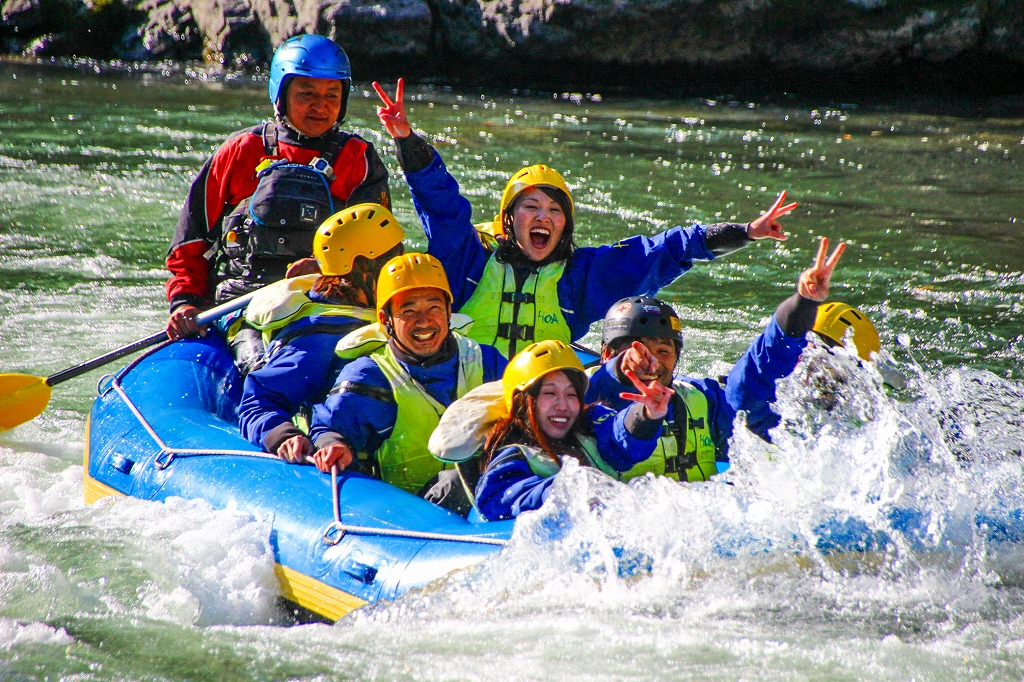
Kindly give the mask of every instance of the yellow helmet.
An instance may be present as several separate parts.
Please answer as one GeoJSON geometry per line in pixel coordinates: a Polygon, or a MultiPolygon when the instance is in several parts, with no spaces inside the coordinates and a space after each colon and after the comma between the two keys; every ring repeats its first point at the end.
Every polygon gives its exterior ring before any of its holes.
{"type": "MultiPolygon", "coordinates": [[[[513,399],[516,392],[527,390],[545,375],[555,370],[569,370],[578,372],[583,377],[584,387],[589,383],[581,361],[573,350],[563,342],[555,340],[544,340],[529,345],[514,356],[505,369],[502,380],[506,407],[511,411],[513,399]]],[[[582,403],[583,396],[579,396],[582,403]]]]}
{"type": "Polygon", "coordinates": [[[549,186],[564,192],[569,200],[570,215],[574,210],[574,205],[571,193],[562,175],[557,171],[545,165],[537,164],[522,169],[513,174],[505,187],[501,199],[498,217],[502,217],[517,195],[534,186],[549,186]]]}
{"type": "Polygon", "coordinates": [[[448,302],[451,303],[453,299],[448,280],[442,265],[434,256],[424,253],[407,253],[389,260],[381,270],[378,280],[376,294],[377,311],[380,312],[397,293],[416,288],[439,288],[446,294],[448,302]]]}
{"type": "Polygon", "coordinates": [[[872,352],[878,353],[881,349],[880,338],[875,327],[865,314],[847,304],[839,302],[828,302],[819,306],[813,331],[841,346],[847,329],[852,327],[854,336],[853,341],[857,348],[858,354],[863,360],[869,360],[872,352]]]}
{"type": "Polygon", "coordinates": [[[393,214],[382,205],[366,203],[349,207],[331,216],[320,225],[313,239],[313,255],[319,265],[321,274],[329,276],[340,276],[351,272],[355,257],[362,256],[371,259],[378,257],[402,242],[405,236],[404,231],[393,214]]]}
{"type": "Polygon", "coordinates": [[[500,215],[496,215],[492,221],[477,223],[474,226],[481,241],[485,246],[489,244],[493,246],[497,237],[503,236],[505,232],[500,215]]]}

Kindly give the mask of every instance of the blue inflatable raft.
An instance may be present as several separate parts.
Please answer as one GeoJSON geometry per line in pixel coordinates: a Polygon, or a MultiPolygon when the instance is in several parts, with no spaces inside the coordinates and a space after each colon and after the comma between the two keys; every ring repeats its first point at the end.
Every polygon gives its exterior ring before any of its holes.
{"type": "MultiPolygon", "coordinates": [[[[259,451],[239,436],[236,411],[242,385],[223,340],[211,338],[185,341],[164,346],[102,381],[89,418],[85,441],[84,491],[87,503],[114,494],[159,501],[172,497],[206,500],[213,508],[236,508],[272,522],[271,543],[283,597],[300,607],[333,621],[371,601],[393,599],[498,552],[512,534],[513,521],[474,523],[380,481],[357,474],[324,475],[314,467],[289,464],[259,451]]],[[[1024,516],[1019,506],[1000,503],[980,507],[960,525],[943,522],[944,533],[935,537],[935,514],[908,508],[892,508],[883,522],[871,526],[847,514],[827,519],[814,527],[810,544],[794,535],[791,542],[772,542],[744,530],[715,539],[718,557],[815,554],[828,557],[878,555],[902,546],[914,552],[959,556],[981,547],[1011,551],[1013,567],[1024,548],[1024,516]]],[[[618,576],[627,578],[651,571],[653,559],[643,551],[616,549],[618,576]]],[[[561,523],[549,523],[550,540],[557,543],[566,530],[561,523]]],[[[1020,582],[1015,568],[1003,578],[1020,582]]]]}
{"type": "Polygon", "coordinates": [[[172,497],[205,500],[215,508],[232,507],[272,521],[271,543],[284,599],[333,621],[371,601],[393,598],[498,552],[512,531],[512,522],[473,523],[383,482],[357,474],[325,475],[314,467],[289,464],[259,451],[239,435],[236,411],[242,385],[223,341],[212,338],[174,343],[150,353],[113,376],[103,378],[87,424],[84,466],[84,490],[87,503],[112,494],[159,501],[172,497]]]}

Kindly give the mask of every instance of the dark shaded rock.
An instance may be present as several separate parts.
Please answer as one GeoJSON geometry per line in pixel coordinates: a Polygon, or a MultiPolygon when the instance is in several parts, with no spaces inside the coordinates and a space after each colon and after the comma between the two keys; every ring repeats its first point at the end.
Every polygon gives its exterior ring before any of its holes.
{"type": "Polygon", "coordinates": [[[236,67],[266,64],[279,42],[297,33],[315,32],[335,38],[351,56],[357,79],[404,75],[520,85],[546,84],[552,87],[615,86],[690,88],[758,82],[766,90],[791,88],[794,83],[817,83],[833,89],[857,83],[897,88],[921,85],[1012,90],[1024,82],[1024,2],[1017,0],[652,0],[217,0],[130,0],[131,6],[112,0],[7,0],[0,35],[13,50],[35,41],[33,53],[99,56],[97,34],[103,35],[109,57],[139,59],[198,59],[236,67]],[[76,17],[70,26],[47,7],[60,8],[65,16],[76,17]]]}
{"type": "Polygon", "coordinates": [[[147,23],[137,31],[137,40],[136,51],[127,57],[134,60],[154,59],[159,60],[195,60],[202,59],[204,46],[201,32],[193,17],[189,5],[182,6],[172,0],[145,0],[138,7],[147,15],[147,23]]]}
{"type": "Polygon", "coordinates": [[[16,32],[34,30],[42,25],[42,10],[39,0],[7,0],[0,11],[4,27],[16,32]]]}
{"type": "Polygon", "coordinates": [[[80,57],[104,60],[121,59],[135,32],[135,26],[145,18],[144,14],[127,6],[120,0],[108,0],[87,5],[75,0],[41,0],[39,5],[40,19],[35,35],[27,42],[24,53],[39,57],[80,57]]]}

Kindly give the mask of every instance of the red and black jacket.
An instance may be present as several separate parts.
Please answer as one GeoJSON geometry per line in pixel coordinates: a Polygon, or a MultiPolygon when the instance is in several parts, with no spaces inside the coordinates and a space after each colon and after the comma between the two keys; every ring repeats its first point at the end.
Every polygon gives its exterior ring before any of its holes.
{"type": "Polygon", "coordinates": [[[171,276],[165,287],[171,310],[183,304],[205,307],[213,301],[216,283],[215,260],[221,238],[223,219],[241,202],[253,194],[258,183],[255,169],[265,158],[285,159],[292,163],[306,164],[327,152],[338,150],[333,166],[335,176],[330,185],[330,193],[344,206],[368,202],[378,203],[390,208],[390,195],[387,170],[372,144],[357,135],[336,129],[318,138],[305,137],[279,122],[276,126],[276,154],[268,158],[263,125],[233,133],[203,166],[188,193],[166,261],[171,276]]]}

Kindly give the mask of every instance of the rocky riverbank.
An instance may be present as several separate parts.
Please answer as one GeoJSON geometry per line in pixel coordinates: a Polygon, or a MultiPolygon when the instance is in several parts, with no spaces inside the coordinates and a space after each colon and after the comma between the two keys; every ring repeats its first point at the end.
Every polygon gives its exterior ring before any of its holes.
{"type": "Polygon", "coordinates": [[[0,52],[46,58],[76,57],[128,61],[200,60],[230,68],[258,68],[266,64],[276,44],[296,33],[315,32],[332,37],[349,52],[358,78],[384,78],[397,75],[501,84],[570,87],[698,88],[714,84],[784,90],[800,85],[840,91],[855,88],[1019,94],[1024,84],[1024,2],[1014,0],[390,0],[378,2],[342,0],[4,0],[0,30],[0,52]]]}

